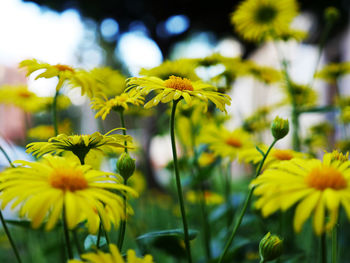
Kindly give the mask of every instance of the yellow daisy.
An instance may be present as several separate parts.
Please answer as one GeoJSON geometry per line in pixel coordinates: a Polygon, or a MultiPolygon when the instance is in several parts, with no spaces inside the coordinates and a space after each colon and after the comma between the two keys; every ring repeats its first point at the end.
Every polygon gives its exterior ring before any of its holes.
{"type": "Polygon", "coordinates": [[[95,116],[95,118],[101,117],[104,120],[111,110],[114,110],[119,111],[120,109],[124,110],[128,110],[128,104],[130,104],[138,106],[143,104],[144,102],[144,98],[141,94],[136,92],[137,91],[132,91],[128,93],[123,93],[114,97],[114,98],[109,99],[102,93],[98,94],[101,96],[97,97],[93,97],[91,104],[91,108],[98,111],[95,116]]]}
{"type": "Polygon", "coordinates": [[[90,151],[97,151],[101,153],[114,152],[116,148],[125,148],[124,142],[131,142],[133,137],[126,135],[121,135],[117,134],[109,135],[108,134],[103,135],[98,132],[96,132],[90,135],[73,135],[69,136],[65,134],[61,134],[56,137],[51,138],[46,142],[34,142],[27,145],[27,152],[39,157],[47,153],[52,153],[59,154],[65,151],[70,151],[74,153],[80,160],[83,164],[86,154],[90,151]]]}
{"type": "Polygon", "coordinates": [[[108,207],[112,216],[114,222],[118,223],[120,220],[125,218],[123,207],[123,198],[119,195],[113,193],[105,189],[112,189],[120,191],[120,194],[128,193],[136,196],[138,194],[130,188],[124,185],[110,173],[94,170],[88,165],[82,165],[77,161],[72,160],[56,156],[46,155],[41,162],[15,161],[22,166],[8,169],[2,173],[1,177],[0,186],[2,204],[2,208],[6,207],[11,202],[11,209],[20,206],[19,215],[30,219],[33,228],[37,228],[47,219],[45,228],[50,231],[56,224],[65,209],[65,219],[69,229],[73,229],[86,218],[87,226],[90,233],[96,233],[98,229],[98,217],[100,217],[106,230],[109,231],[111,227],[111,221],[107,215],[104,206],[108,207]]]}
{"type": "Polygon", "coordinates": [[[31,75],[34,72],[40,70],[45,70],[34,79],[43,78],[49,78],[58,77],[58,82],[56,87],[56,91],[58,91],[66,81],[72,81],[75,83],[80,83],[81,90],[82,94],[87,93],[91,96],[92,90],[92,85],[90,82],[92,81],[89,77],[86,71],[78,69],[74,69],[73,67],[66,65],[59,64],[53,65],[33,59],[29,59],[27,60],[23,60],[19,65],[20,68],[25,68],[27,71],[27,76],[31,75]]]}
{"type": "Polygon", "coordinates": [[[318,98],[317,93],[314,89],[307,85],[303,85],[295,83],[292,83],[292,90],[293,94],[290,94],[290,93],[287,86],[286,85],[282,86],[284,89],[285,94],[287,95],[287,99],[286,99],[288,103],[293,100],[292,99],[292,95],[294,98],[295,102],[297,106],[314,106],[316,103],[318,98]]]}
{"type": "Polygon", "coordinates": [[[341,63],[332,63],[325,66],[319,71],[317,72],[315,77],[318,78],[322,79],[330,83],[335,83],[337,80],[345,75],[350,74],[350,62],[345,62],[341,63]]]}
{"type": "MultiPolygon", "coordinates": [[[[32,128],[27,131],[27,136],[32,139],[44,140],[48,140],[49,138],[54,137],[54,129],[52,125],[39,125],[33,128],[32,128]]],[[[72,130],[71,126],[71,122],[67,119],[65,120],[59,124],[58,129],[61,133],[65,134],[69,134],[72,130]]]]}
{"type": "Polygon", "coordinates": [[[269,84],[281,81],[282,80],[282,76],[281,72],[271,67],[259,65],[252,61],[246,61],[242,66],[242,70],[244,71],[243,75],[249,75],[262,82],[269,84]]]}
{"type": "Polygon", "coordinates": [[[153,259],[151,255],[147,255],[142,258],[138,258],[134,250],[128,250],[127,253],[127,257],[126,262],[123,258],[118,249],[116,245],[110,243],[109,247],[110,253],[106,253],[98,250],[96,253],[88,253],[80,255],[80,256],[82,260],[69,260],[68,263],[80,263],[84,262],[91,263],[153,263],[153,259]]]}
{"type": "Polygon", "coordinates": [[[255,41],[259,41],[271,35],[278,34],[285,31],[294,17],[297,15],[297,4],[295,0],[281,0],[277,1],[273,0],[246,0],[239,5],[236,11],[233,12],[231,16],[231,21],[240,35],[247,40],[255,41]]]}
{"type": "Polygon", "coordinates": [[[284,162],[283,165],[277,164],[272,166],[268,169],[256,179],[252,181],[251,186],[256,188],[254,193],[260,197],[256,203],[256,208],[261,209],[262,215],[266,217],[278,210],[284,211],[297,203],[294,218],[294,228],[296,232],[300,232],[305,221],[313,214],[313,227],[316,234],[318,235],[333,228],[337,221],[339,208],[340,204],[344,207],[348,217],[350,220],[350,161],[345,157],[336,152],[324,154],[323,162],[317,159],[294,159],[284,162]],[[325,214],[329,214],[329,219],[326,223],[325,214]]]}
{"type": "Polygon", "coordinates": [[[199,80],[199,78],[195,72],[196,64],[195,62],[190,59],[180,59],[173,61],[168,61],[170,60],[165,61],[160,65],[156,67],[149,69],[141,69],[140,74],[140,75],[149,77],[154,76],[159,78],[163,80],[165,80],[169,79],[169,77],[173,75],[193,80],[199,80]]]}
{"type": "MultiPolygon", "coordinates": [[[[280,149],[272,148],[264,163],[264,169],[272,165],[274,165],[283,161],[288,161],[296,158],[301,159],[305,158],[308,156],[306,154],[288,149],[280,149]]],[[[249,162],[256,164],[260,163],[263,157],[261,153],[255,148],[250,148],[252,149],[243,150],[240,155],[240,160],[248,163],[249,162]]],[[[259,148],[265,153],[266,153],[268,149],[268,145],[259,145],[259,148]]]]}
{"type": "Polygon", "coordinates": [[[226,112],[225,105],[230,105],[231,98],[228,95],[216,92],[216,88],[208,84],[198,81],[192,82],[188,79],[175,76],[170,76],[170,78],[165,81],[157,77],[129,78],[127,81],[128,90],[130,91],[135,90],[141,94],[146,95],[154,90],[159,93],[147,103],[143,106],[146,108],[150,108],[157,105],[159,102],[166,103],[178,100],[183,98],[187,104],[191,105],[194,98],[207,102],[210,100],[222,111],[226,112]]]}
{"type": "Polygon", "coordinates": [[[230,131],[223,127],[219,127],[212,125],[204,129],[204,131],[200,134],[199,138],[199,142],[208,144],[210,150],[217,156],[224,157],[222,158],[228,157],[232,160],[238,157],[241,152],[247,149],[254,147],[254,145],[250,134],[241,129],[237,129],[230,131]]]}

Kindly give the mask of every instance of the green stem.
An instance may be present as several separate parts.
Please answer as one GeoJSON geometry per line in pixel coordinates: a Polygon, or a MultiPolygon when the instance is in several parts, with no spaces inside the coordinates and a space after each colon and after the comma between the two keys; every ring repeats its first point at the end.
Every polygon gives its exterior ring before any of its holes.
{"type": "Polygon", "coordinates": [[[79,241],[79,237],[76,229],[74,229],[73,232],[73,236],[76,247],[80,256],[84,252],[81,246],[79,241]]]}
{"type": "Polygon", "coordinates": [[[101,218],[101,215],[100,218],[101,230],[103,229],[104,231],[107,244],[109,247],[110,241],[110,239],[107,231],[105,227],[101,218]]]}
{"type": "Polygon", "coordinates": [[[265,263],[266,262],[263,258],[262,260],[261,258],[260,263],[265,263]]]}
{"type": "Polygon", "coordinates": [[[227,229],[229,229],[230,228],[233,216],[233,210],[231,206],[231,163],[229,163],[225,174],[225,194],[227,209],[227,229]]]}
{"type": "Polygon", "coordinates": [[[337,263],[338,249],[338,231],[337,224],[333,227],[332,232],[332,259],[331,263],[337,263]]]}
{"type": "Polygon", "coordinates": [[[52,107],[52,111],[53,123],[55,135],[56,137],[58,134],[58,127],[57,110],[57,98],[59,94],[59,91],[57,90],[54,96],[52,107]]]}
{"type": "MultiPolygon", "coordinates": [[[[122,131],[124,136],[125,134],[126,136],[126,129],[124,117],[123,110],[118,110],[120,116],[122,127],[123,128],[125,128],[122,131]]],[[[126,141],[124,142],[125,148],[125,153],[128,153],[128,149],[125,147],[127,147],[127,143],[126,141]]]]}
{"type": "Polygon", "coordinates": [[[179,100],[174,100],[173,103],[170,121],[170,130],[172,149],[175,172],[175,175],[176,181],[178,196],[183,224],[184,233],[184,237],[187,255],[188,261],[190,263],[192,262],[192,259],[190,246],[190,242],[188,230],[188,226],[186,216],[184,202],[183,198],[181,182],[178,165],[176,148],[175,137],[175,117],[176,107],[179,100]]]}
{"type": "Polygon", "coordinates": [[[5,150],[0,146],[0,150],[3,154],[9,163],[12,168],[16,168],[15,167],[12,162],[5,150]]]}
{"type": "Polygon", "coordinates": [[[100,246],[101,235],[102,229],[102,224],[100,221],[99,228],[97,237],[96,246],[98,250],[100,246]]]}
{"type": "MultiPolygon", "coordinates": [[[[126,228],[126,221],[127,211],[126,207],[127,207],[126,201],[126,197],[124,195],[123,198],[123,206],[125,219],[121,221],[120,230],[118,240],[118,247],[121,252],[125,236],[126,228]]],[[[127,180],[124,180],[124,185],[127,186],[127,180]]]]}
{"type": "Polygon", "coordinates": [[[65,205],[63,208],[62,215],[64,235],[66,246],[67,251],[68,255],[68,259],[73,259],[73,255],[72,248],[69,235],[69,232],[66,220],[66,210],[65,205]]]}
{"type": "MultiPolygon", "coordinates": [[[[229,248],[233,240],[242,221],[249,204],[254,190],[254,187],[252,187],[249,192],[244,204],[237,221],[234,227],[230,237],[224,248],[223,252],[222,252],[218,261],[218,263],[221,263],[229,248]]],[[[276,139],[275,139],[268,149],[260,163],[256,173],[255,178],[258,177],[262,169],[264,163],[268,155],[272,148],[278,140],[276,139]]]]}
{"type": "Polygon", "coordinates": [[[2,213],[0,209],[0,219],[4,230],[10,243],[15,255],[18,262],[21,263],[21,259],[20,258],[19,253],[15,244],[12,238],[2,213]]]}
{"type": "Polygon", "coordinates": [[[327,252],[326,237],[326,233],[323,233],[320,238],[321,245],[320,254],[321,252],[321,257],[320,262],[323,263],[327,263],[327,252]]]}

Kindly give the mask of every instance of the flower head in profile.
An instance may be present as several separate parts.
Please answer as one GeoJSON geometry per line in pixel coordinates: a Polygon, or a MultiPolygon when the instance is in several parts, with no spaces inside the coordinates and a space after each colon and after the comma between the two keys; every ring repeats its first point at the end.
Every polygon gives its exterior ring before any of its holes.
{"type": "Polygon", "coordinates": [[[98,111],[95,116],[95,118],[101,117],[104,120],[111,110],[120,111],[128,110],[129,106],[127,105],[134,105],[138,106],[143,104],[144,102],[144,98],[141,94],[136,92],[137,91],[132,91],[128,93],[123,93],[114,97],[110,99],[109,99],[102,93],[92,99],[91,106],[92,104],[91,108],[97,111],[98,111]]]}
{"type": "Polygon", "coordinates": [[[205,131],[200,134],[199,138],[199,142],[208,144],[210,150],[217,156],[223,157],[223,158],[227,157],[232,160],[239,157],[240,153],[244,152],[244,150],[254,147],[254,145],[250,134],[241,129],[237,129],[230,131],[223,127],[224,126],[218,127],[213,125],[206,127],[205,131]]]}
{"type": "Polygon", "coordinates": [[[245,0],[238,6],[237,10],[232,13],[231,17],[231,21],[240,35],[247,40],[256,41],[264,40],[266,37],[283,32],[288,28],[291,21],[297,14],[297,4],[295,0],[281,0],[277,1],[273,0],[245,0]]]}
{"type": "Polygon", "coordinates": [[[224,202],[224,198],[220,195],[216,193],[209,191],[204,191],[204,193],[203,193],[199,191],[191,191],[193,190],[186,192],[186,198],[189,203],[197,204],[201,202],[202,199],[205,199],[202,201],[204,201],[206,205],[216,205],[220,204],[224,202]]]}
{"type": "Polygon", "coordinates": [[[125,218],[123,207],[123,199],[121,194],[128,194],[137,195],[137,193],[130,188],[122,184],[112,173],[108,173],[91,169],[89,165],[82,165],[77,161],[56,156],[47,155],[39,162],[15,161],[21,166],[14,168],[8,169],[2,173],[1,177],[0,186],[2,205],[2,209],[11,203],[11,208],[20,207],[19,214],[22,217],[26,217],[31,220],[32,227],[37,228],[45,221],[45,226],[46,230],[51,230],[56,224],[65,209],[65,218],[68,228],[72,229],[76,227],[78,223],[86,220],[88,229],[90,233],[96,233],[99,226],[98,222],[100,218],[107,231],[111,229],[111,223],[118,225],[119,221],[125,218]],[[119,195],[111,192],[106,189],[113,189],[121,192],[119,195]]]}
{"type": "Polygon", "coordinates": [[[135,251],[130,249],[127,252],[126,260],[124,260],[118,249],[116,245],[110,243],[109,247],[110,253],[106,253],[98,250],[94,253],[92,253],[92,252],[80,255],[80,256],[82,260],[69,260],[68,263],[81,263],[85,262],[90,263],[153,263],[153,258],[151,255],[147,255],[142,258],[137,257],[135,251]]]}
{"type": "Polygon", "coordinates": [[[242,71],[245,71],[241,74],[245,75],[249,75],[258,80],[266,84],[270,84],[275,83],[281,81],[282,77],[282,76],[281,72],[271,67],[259,65],[252,61],[247,61],[243,63],[242,64],[242,71]]]}
{"type": "Polygon", "coordinates": [[[209,100],[213,102],[220,110],[225,112],[225,106],[230,104],[231,99],[228,95],[217,92],[215,87],[200,81],[193,82],[188,79],[175,76],[171,76],[166,81],[156,77],[130,78],[127,81],[128,90],[131,91],[135,90],[141,94],[146,95],[153,91],[157,92],[159,93],[143,106],[146,108],[150,108],[159,104],[159,102],[166,103],[178,100],[183,98],[187,104],[191,105],[194,98],[207,102],[209,100]]]}
{"type": "Polygon", "coordinates": [[[322,79],[330,83],[336,83],[337,80],[342,77],[348,74],[350,74],[350,62],[344,62],[342,63],[332,63],[325,66],[319,71],[317,72],[315,77],[318,78],[322,79]]]}
{"type": "Polygon", "coordinates": [[[297,203],[294,218],[294,228],[296,232],[300,232],[306,220],[313,215],[313,228],[316,234],[319,235],[333,228],[337,221],[340,206],[343,206],[350,220],[350,198],[349,194],[350,186],[350,161],[346,160],[333,152],[325,154],[322,161],[315,159],[293,159],[280,164],[273,165],[256,179],[252,181],[251,186],[256,187],[254,193],[260,197],[256,203],[256,208],[261,209],[262,215],[266,217],[278,210],[284,211],[297,203]],[[329,216],[327,221],[325,214],[329,216]]]}
{"type": "Polygon", "coordinates": [[[39,157],[47,153],[52,153],[59,154],[63,152],[68,151],[73,152],[81,161],[83,164],[86,154],[91,151],[97,151],[101,153],[113,152],[119,148],[125,148],[124,142],[131,142],[133,137],[126,135],[120,135],[118,134],[108,135],[108,133],[104,135],[98,132],[96,132],[90,135],[73,135],[69,136],[65,134],[61,134],[55,137],[50,138],[47,142],[34,142],[27,145],[27,152],[39,157]]]}
{"type": "Polygon", "coordinates": [[[81,93],[84,94],[86,93],[91,94],[92,92],[92,80],[89,76],[86,71],[79,69],[75,69],[71,66],[60,64],[52,65],[48,63],[42,62],[35,59],[30,59],[26,60],[23,60],[19,65],[20,68],[25,68],[27,72],[27,76],[28,76],[35,72],[39,70],[44,71],[35,77],[35,79],[44,78],[51,78],[56,77],[58,78],[58,82],[56,86],[56,91],[59,91],[65,82],[69,81],[73,81],[75,83],[80,83],[79,87],[81,88],[81,93]]]}
{"type": "MultiPolygon", "coordinates": [[[[33,139],[37,139],[43,141],[43,140],[47,140],[52,137],[54,137],[54,129],[52,125],[39,125],[37,126],[32,128],[28,130],[27,135],[29,138],[33,139]]],[[[59,132],[63,134],[68,134],[72,131],[71,122],[67,119],[66,119],[61,123],[59,123],[58,128],[59,132]]]]}

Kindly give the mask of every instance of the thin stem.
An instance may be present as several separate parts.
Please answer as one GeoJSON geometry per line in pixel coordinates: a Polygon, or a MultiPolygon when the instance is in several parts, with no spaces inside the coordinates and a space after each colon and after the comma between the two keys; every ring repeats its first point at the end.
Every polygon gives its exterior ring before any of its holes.
{"type": "MultiPolygon", "coordinates": [[[[126,129],[124,117],[123,110],[118,110],[120,116],[122,127],[123,128],[125,128],[122,131],[124,136],[125,134],[126,136],[126,129]]],[[[125,149],[125,153],[129,152],[128,151],[127,147],[126,149],[127,145],[127,143],[128,142],[124,141],[125,148],[123,149],[125,149]]]]}
{"type": "Polygon", "coordinates": [[[321,255],[320,262],[323,263],[327,263],[327,254],[326,237],[326,233],[323,233],[320,238],[321,246],[320,253],[321,253],[320,257],[321,255]]]}
{"type": "Polygon", "coordinates": [[[261,258],[260,263],[265,263],[266,262],[263,258],[262,260],[261,258]]]}
{"type": "Polygon", "coordinates": [[[2,213],[0,209],[0,219],[4,230],[10,243],[16,257],[18,262],[21,263],[21,259],[20,258],[19,253],[15,244],[12,238],[2,213]]]}
{"type": "Polygon", "coordinates": [[[102,229],[102,224],[100,221],[99,228],[97,238],[96,244],[97,250],[100,246],[101,235],[102,229]]]}
{"type": "Polygon", "coordinates": [[[331,263],[337,263],[338,249],[338,232],[337,223],[332,230],[332,248],[332,258],[331,263]]]}
{"type": "Polygon", "coordinates": [[[225,173],[225,194],[227,209],[227,226],[228,230],[230,228],[233,216],[233,210],[231,204],[231,162],[226,166],[228,166],[225,173]]]}
{"type": "Polygon", "coordinates": [[[78,251],[79,255],[83,254],[83,250],[81,246],[79,241],[79,237],[76,229],[74,229],[73,232],[73,236],[76,247],[78,251]]]}
{"type": "Polygon", "coordinates": [[[192,262],[192,259],[190,246],[190,242],[188,230],[188,226],[186,216],[184,202],[183,198],[181,182],[178,165],[176,148],[175,137],[175,115],[177,103],[180,101],[176,100],[174,100],[173,103],[170,121],[170,130],[172,149],[174,165],[175,170],[175,174],[177,189],[178,196],[183,223],[184,235],[186,249],[188,261],[190,263],[192,262]]]}
{"type": "MultiPolygon", "coordinates": [[[[255,188],[256,187],[252,187],[249,192],[242,209],[237,221],[234,227],[230,237],[224,248],[223,252],[222,252],[218,261],[218,263],[221,263],[229,248],[233,240],[242,221],[249,204],[252,197],[253,192],[255,188]]],[[[277,141],[276,139],[275,139],[268,149],[260,163],[256,173],[255,177],[258,177],[262,169],[264,163],[270,151],[277,141]]]]}
{"type": "Polygon", "coordinates": [[[5,150],[0,146],[0,150],[3,154],[9,163],[12,168],[14,168],[15,167],[12,162],[5,150]]]}
{"type": "Polygon", "coordinates": [[[53,123],[55,135],[56,137],[58,134],[58,127],[57,110],[57,98],[59,94],[59,91],[57,90],[54,96],[52,107],[52,111],[53,123]]]}
{"type": "Polygon", "coordinates": [[[69,259],[73,259],[73,255],[71,243],[70,241],[68,228],[66,220],[66,210],[65,205],[63,208],[62,215],[64,235],[66,245],[68,256],[69,259]]]}
{"type": "MultiPolygon", "coordinates": [[[[127,214],[126,203],[126,197],[124,194],[123,199],[123,206],[125,219],[121,222],[119,235],[118,240],[118,247],[120,251],[122,250],[123,242],[125,237],[126,227],[126,218],[127,214]]],[[[127,186],[127,180],[124,180],[124,185],[127,186]]]]}
{"type": "Polygon", "coordinates": [[[103,228],[107,244],[109,247],[110,241],[110,239],[107,231],[103,223],[101,216],[99,216],[100,218],[101,232],[103,228]]]}

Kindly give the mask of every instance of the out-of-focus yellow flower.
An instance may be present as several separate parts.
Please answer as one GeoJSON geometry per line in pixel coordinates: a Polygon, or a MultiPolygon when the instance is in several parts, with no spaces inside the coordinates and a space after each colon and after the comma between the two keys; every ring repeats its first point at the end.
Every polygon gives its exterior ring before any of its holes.
{"type": "Polygon", "coordinates": [[[316,91],[310,87],[306,85],[296,84],[297,83],[292,83],[292,93],[294,94],[290,94],[290,93],[287,86],[282,86],[287,97],[286,100],[287,103],[290,104],[292,100],[292,96],[294,96],[295,101],[296,105],[300,107],[302,106],[306,107],[313,106],[316,104],[318,96],[316,91]]]}
{"type": "MultiPolygon", "coordinates": [[[[264,163],[264,169],[283,161],[288,161],[296,158],[300,159],[304,159],[308,157],[308,155],[303,153],[294,151],[289,149],[280,149],[272,148],[264,163]]],[[[240,155],[240,160],[247,163],[253,162],[252,163],[256,164],[260,163],[263,157],[261,153],[255,148],[251,148],[249,149],[243,150],[240,155]]],[[[259,148],[265,153],[267,152],[268,148],[268,146],[263,144],[264,145],[259,145],[259,148]]]]}
{"type": "MultiPolygon", "coordinates": [[[[28,130],[27,135],[29,138],[36,139],[43,141],[55,136],[54,131],[54,129],[52,125],[40,125],[35,127],[28,130]]],[[[66,118],[63,122],[58,125],[58,129],[61,134],[67,134],[71,133],[72,129],[71,126],[71,122],[67,119],[66,118]]]]}
{"type": "Polygon", "coordinates": [[[69,260],[68,263],[80,263],[84,262],[91,263],[153,263],[153,259],[151,255],[147,255],[142,258],[138,258],[134,250],[129,250],[127,251],[126,262],[123,258],[118,249],[116,245],[110,243],[109,247],[110,253],[106,253],[98,250],[94,253],[91,252],[80,255],[80,256],[82,260],[69,260]]]}
{"type": "Polygon", "coordinates": [[[295,0],[281,0],[277,1],[273,0],[245,0],[238,6],[237,10],[232,13],[231,17],[231,21],[237,31],[244,39],[252,41],[260,41],[265,39],[266,37],[286,31],[289,27],[289,25],[292,20],[297,14],[297,4],[295,0]]]}
{"type": "Polygon", "coordinates": [[[350,123],[350,106],[345,106],[347,107],[342,108],[340,114],[340,118],[341,122],[345,123],[347,123],[345,124],[350,123]]]}
{"type": "Polygon", "coordinates": [[[240,153],[247,149],[253,148],[254,146],[252,138],[250,134],[246,132],[241,129],[236,129],[232,131],[228,130],[222,126],[218,127],[214,125],[210,125],[203,130],[200,135],[198,140],[202,143],[208,144],[210,150],[217,156],[224,157],[228,157],[232,160],[238,157],[240,153]]]}
{"type": "MultiPolygon", "coordinates": [[[[26,112],[35,113],[43,111],[48,110],[51,105],[52,105],[53,99],[52,97],[41,97],[37,96],[34,92],[29,91],[27,85],[3,85],[0,89],[0,103],[6,104],[13,105],[22,109],[26,112]]],[[[70,101],[68,97],[64,96],[59,96],[57,99],[57,105],[59,109],[64,109],[70,106],[70,101]]]]}
{"type": "Polygon", "coordinates": [[[199,81],[192,82],[188,79],[175,76],[170,76],[170,78],[165,81],[157,77],[129,78],[127,82],[128,90],[131,91],[135,90],[142,95],[146,95],[153,91],[159,92],[158,94],[143,106],[146,108],[150,108],[160,103],[158,102],[166,103],[178,100],[183,98],[187,104],[191,105],[193,100],[194,99],[198,99],[206,102],[211,101],[222,111],[226,112],[225,106],[230,104],[231,99],[228,95],[217,92],[215,87],[212,86],[199,81]]]}
{"type": "MultiPolygon", "coordinates": [[[[204,191],[204,200],[206,205],[216,205],[220,204],[224,202],[224,198],[220,195],[210,191],[204,191]]],[[[186,198],[188,202],[195,204],[200,203],[202,198],[203,198],[203,193],[198,191],[199,192],[190,190],[186,194],[186,198]]]]}
{"type": "Polygon", "coordinates": [[[130,104],[138,106],[143,104],[144,102],[144,97],[139,93],[135,91],[132,91],[128,93],[123,93],[114,97],[114,98],[109,99],[102,93],[98,94],[101,96],[95,97],[93,98],[91,104],[91,108],[98,111],[95,116],[95,118],[101,117],[104,120],[111,110],[119,111],[120,110],[128,110],[128,104],[130,104]]]}
{"type": "MultiPolygon", "coordinates": [[[[87,93],[90,97],[92,93],[92,88],[93,84],[90,82],[92,81],[89,77],[86,71],[79,69],[75,69],[71,66],[59,64],[53,65],[33,59],[29,59],[27,60],[23,60],[19,65],[20,68],[25,68],[27,71],[27,76],[31,75],[34,71],[43,70],[43,72],[38,75],[35,79],[42,78],[51,78],[56,77],[58,78],[58,82],[56,86],[56,91],[60,90],[60,89],[66,81],[71,81],[74,83],[80,83],[81,93],[83,94],[87,93]]],[[[76,87],[74,84],[72,87],[76,87]]]]}
{"type": "Polygon", "coordinates": [[[214,154],[212,153],[203,152],[199,157],[198,160],[199,165],[202,167],[207,166],[213,163],[214,161],[215,163],[216,158],[214,154]]]}
{"type": "Polygon", "coordinates": [[[47,216],[46,230],[51,230],[56,224],[62,214],[63,209],[65,209],[65,219],[69,229],[73,229],[86,218],[87,226],[90,233],[96,233],[99,226],[98,221],[100,217],[107,232],[111,229],[111,223],[117,223],[121,220],[125,218],[123,207],[123,199],[120,195],[112,193],[105,189],[112,189],[120,191],[120,194],[131,194],[135,196],[138,194],[132,189],[124,185],[110,173],[94,170],[88,165],[82,165],[77,161],[56,156],[46,155],[41,162],[35,162],[19,161],[13,162],[22,165],[19,167],[8,169],[2,173],[0,184],[2,208],[6,207],[10,202],[12,208],[20,206],[19,216],[29,218],[32,222],[32,227],[37,228],[42,224],[47,216]],[[109,218],[105,209],[105,205],[110,210],[110,214],[113,218],[113,222],[109,218]]]}
{"type": "Polygon", "coordinates": [[[141,69],[140,74],[141,75],[151,77],[157,77],[163,80],[167,80],[171,76],[176,76],[189,79],[193,81],[199,80],[199,78],[195,72],[196,65],[192,60],[188,59],[180,59],[173,61],[168,61],[170,60],[165,61],[160,65],[156,67],[149,69],[141,69]]]}
{"type": "Polygon", "coordinates": [[[128,185],[133,189],[140,195],[146,190],[146,186],[147,186],[145,178],[143,174],[138,170],[136,170],[132,176],[128,179],[128,185]]]}
{"type": "Polygon", "coordinates": [[[47,142],[34,142],[27,145],[27,152],[39,157],[47,153],[52,153],[59,154],[66,151],[70,151],[74,153],[81,161],[83,164],[86,154],[90,151],[96,151],[101,153],[105,153],[114,152],[116,148],[125,148],[124,142],[132,142],[132,137],[128,135],[121,135],[117,134],[109,135],[108,134],[103,135],[98,132],[96,132],[91,135],[73,135],[69,136],[65,134],[61,134],[55,137],[50,138],[47,142]]]}
{"type": "Polygon", "coordinates": [[[341,63],[332,63],[325,66],[319,71],[317,72],[315,77],[318,78],[322,79],[330,83],[336,83],[337,80],[345,75],[350,74],[350,62],[345,62],[341,63]]]}
{"type": "Polygon", "coordinates": [[[292,29],[293,28],[289,28],[284,31],[279,32],[278,35],[276,32],[276,36],[273,37],[283,41],[291,41],[289,40],[301,41],[305,39],[308,35],[308,33],[304,31],[300,30],[292,29]]]}
{"type": "Polygon", "coordinates": [[[246,61],[243,65],[242,63],[243,71],[242,75],[249,75],[264,83],[269,84],[281,81],[282,80],[282,76],[281,72],[271,67],[259,65],[252,61],[246,61]]]}
{"type": "Polygon", "coordinates": [[[313,214],[313,227],[316,234],[319,235],[333,228],[337,221],[339,209],[341,205],[344,207],[348,217],[350,220],[350,199],[349,195],[350,185],[350,161],[339,160],[333,158],[334,154],[324,154],[323,162],[317,159],[293,159],[282,164],[274,164],[256,179],[252,181],[251,185],[256,187],[254,194],[258,195],[259,199],[256,203],[256,208],[261,209],[263,216],[267,216],[278,210],[284,211],[298,203],[296,207],[294,218],[294,228],[296,232],[300,232],[305,221],[313,214]],[[325,213],[329,216],[328,222],[325,222],[325,213]]]}

